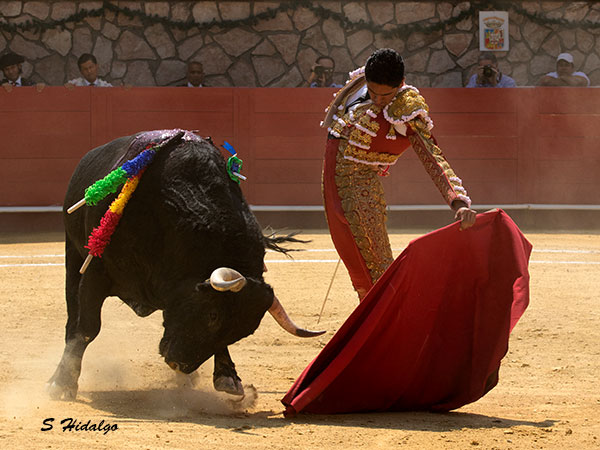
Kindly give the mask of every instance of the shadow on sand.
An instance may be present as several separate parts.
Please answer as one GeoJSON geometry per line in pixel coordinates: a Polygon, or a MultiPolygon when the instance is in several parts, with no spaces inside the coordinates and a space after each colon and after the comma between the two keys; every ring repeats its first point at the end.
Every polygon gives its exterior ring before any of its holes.
{"type": "MultiPolygon", "coordinates": [[[[293,424],[309,424],[313,426],[334,426],[391,429],[410,431],[446,432],[465,428],[470,429],[508,429],[515,426],[527,426],[539,428],[552,427],[557,421],[550,419],[539,422],[520,420],[462,412],[437,413],[423,412],[394,412],[327,415],[301,415],[291,419],[283,418],[283,410],[246,412],[255,402],[257,396],[236,401],[233,397],[218,393],[189,389],[150,389],[131,391],[90,391],[81,393],[82,397],[88,398],[91,406],[100,411],[104,411],[125,422],[152,422],[163,421],[193,423],[207,425],[242,433],[252,434],[252,429],[271,428],[284,428],[293,424]]],[[[246,385],[247,398],[249,390],[246,385]]]]}

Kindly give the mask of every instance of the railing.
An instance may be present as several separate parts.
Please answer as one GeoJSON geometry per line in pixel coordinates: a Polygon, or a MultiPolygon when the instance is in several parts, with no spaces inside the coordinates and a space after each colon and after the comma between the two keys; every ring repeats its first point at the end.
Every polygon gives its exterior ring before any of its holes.
{"type": "MultiPolygon", "coordinates": [[[[233,145],[244,162],[243,171],[248,180],[242,183],[248,200],[252,205],[317,207],[322,204],[320,187],[322,156],[326,134],[318,125],[334,90],[302,88],[131,88],[79,88],[47,87],[40,94],[33,88],[18,88],[8,93],[0,88],[0,207],[52,206],[61,204],[70,176],[81,157],[92,148],[120,136],[151,129],[180,128],[195,130],[202,136],[211,136],[217,145],[226,140],[233,145]]],[[[592,88],[517,88],[513,89],[422,89],[435,124],[434,133],[447,158],[477,204],[494,205],[518,204],[589,205],[600,204],[600,90],[592,88]]],[[[388,205],[439,205],[443,200],[410,149],[400,159],[384,182],[388,205]]]]}

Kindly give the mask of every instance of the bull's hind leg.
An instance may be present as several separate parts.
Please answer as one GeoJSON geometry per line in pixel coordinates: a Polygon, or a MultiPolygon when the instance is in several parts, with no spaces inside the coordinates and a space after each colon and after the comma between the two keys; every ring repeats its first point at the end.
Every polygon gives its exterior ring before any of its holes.
{"type": "Polygon", "coordinates": [[[101,323],[101,310],[103,302],[108,295],[110,284],[103,271],[102,264],[98,261],[93,261],[82,276],[79,272],[83,260],[74,247],[67,242],[66,253],[66,294],[68,318],[66,328],[65,348],[60,362],[54,374],[48,382],[48,392],[53,399],[61,399],[72,400],[76,398],[78,387],[78,380],[81,370],[82,357],[88,345],[99,334],[101,323]]]}
{"type": "Polygon", "coordinates": [[[241,381],[235,369],[235,365],[231,358],[227,348],[226,347],[222,350],[214,354],[214,364],[213,383],[215,390],[234,395],[244,395],[244,390],[241,381]]]}

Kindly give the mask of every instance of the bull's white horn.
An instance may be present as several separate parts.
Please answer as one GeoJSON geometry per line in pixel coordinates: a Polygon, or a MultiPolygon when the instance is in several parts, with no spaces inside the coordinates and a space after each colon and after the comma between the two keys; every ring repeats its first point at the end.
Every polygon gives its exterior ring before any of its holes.
{"type": "Polygon", "coordinates": [[[222,291],[228,291],[239,292],[246,284],[246,278],[234,269],[222,267],[214,270],[211,275],[210,280],[210,284],[215,290],[222,291]]]}
{"type": "Polygon", "coordinates": [[[292,334],[299,337],[315,337],[324,334],[326,330],[320,331],[311,331],[298,327],[290,318],[276,296],[274,296],[272,305],[268,311],[282,328],[292,334]]]}

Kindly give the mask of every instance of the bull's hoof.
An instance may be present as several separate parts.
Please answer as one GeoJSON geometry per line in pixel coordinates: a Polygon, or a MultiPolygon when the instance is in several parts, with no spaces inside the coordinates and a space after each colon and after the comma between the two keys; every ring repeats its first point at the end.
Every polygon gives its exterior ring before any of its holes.
{"type": "Polygon", "coordinates": [[[239,378],[235,377],[221,376],[215,379],[214,379],[213,383],[215,390],[238,396],[244,396],[244,389],[239,378]]]}
{"type": "Polygon", "coordinates": [[[78,389],[78,385],[72,386],[63,386],[59,385],[54,381],[49,381],[46,386],[46,390],[52,400],[59,400],[74,401],[76,398],[78,389]]]}

